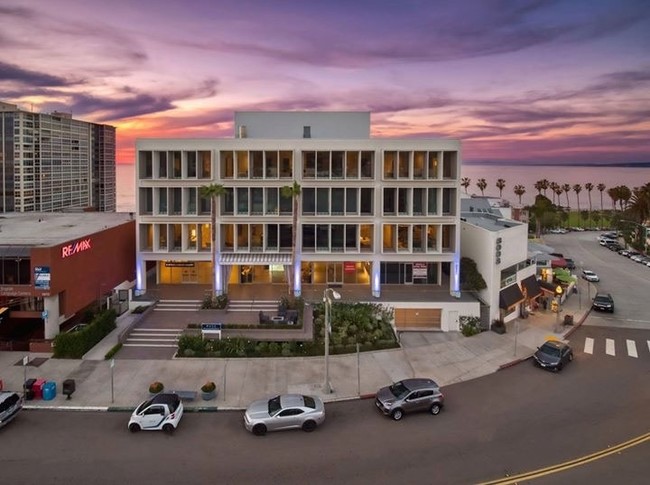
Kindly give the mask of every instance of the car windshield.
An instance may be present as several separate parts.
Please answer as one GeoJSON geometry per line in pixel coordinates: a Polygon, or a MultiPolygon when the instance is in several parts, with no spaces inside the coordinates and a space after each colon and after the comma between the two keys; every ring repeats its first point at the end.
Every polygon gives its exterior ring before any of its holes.
{"type": "Polygon", "coordinates": [[[309,396],[303,396],[304,405],[309,408],[314,409],[316,408],[316,404],[313,398],[309,396]]]}
{"type": "Polygon", "coordinates": [[[608,296],[603,296],[599,295],[595,297],[595,300],[602,303],[609,303],[610,299],[608,296]]]}
{"type": "Polygon", "coordinates": [[[141,406],[139,406],[136,410],[136,413],[140,413],[141,412],[152,404],[153,400],[148,400],[139,405],[141,406]]]}
{"type": "Polygon", "coordinates": [[[393,395],[397,398],[401,398],[402,397],[409,392],[410,392],[408,388],[401,382],[397,382],[389,387],[389,389],[393,395]]]}
{"type": "Polygon", "coordinates": [[[268,401],[268,411],[270,416],[274,415],[279,411],[281,410],[280,396],[276,396],[268,401]]]}
{"type": "Polygon", "coordinates": [[[13,394],[9,396],[1,402],[0,403],[0,413],[3,413],[14,406],[18,402],[20,398],[19,395],[14,393],[15,394],[13,394]]]}
{"type": "Polygon", "coordinates": [[[545,344],[539,349],[543,352],[543,353],[552,356],[559,356],[560,354],[560,349],[557,348],[551,345],[545,344]]]}

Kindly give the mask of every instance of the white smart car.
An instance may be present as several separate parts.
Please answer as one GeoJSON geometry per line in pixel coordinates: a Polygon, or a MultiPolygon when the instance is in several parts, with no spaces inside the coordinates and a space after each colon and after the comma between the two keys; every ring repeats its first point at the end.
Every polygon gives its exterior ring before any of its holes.
{"type": "Polygon", "coordinates": [[[590,282],[599,282],[599,278],[597,274],[590,270],[583,270],[582,274],[582,278],[590,282]]]}
{"type": "Polygon", "coordinates": [[[177,394],[169,393],[161,393],[156,395],[151,399],[140,404],[133,413],[128,424],[128,429],[132,432],[137,432],[141,430],[162,430],[168,433],[172,433],[177,428],[183,414],[183,406],[180,398],[177,394]]]}

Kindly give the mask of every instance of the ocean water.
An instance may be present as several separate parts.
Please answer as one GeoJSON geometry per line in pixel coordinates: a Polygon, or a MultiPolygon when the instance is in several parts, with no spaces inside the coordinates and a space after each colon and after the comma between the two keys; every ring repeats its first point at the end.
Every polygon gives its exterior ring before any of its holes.
{"type": "MultiPolygon", "coordinates": [[[[475,183],[480,178],[485,178],[488,185],[484,195],[498,196],[499,192],[495,184],[499,178],[504,178],[506,185],[502,196],[514,203],[519,201],[513,191],[514,185],[523,185],[527,191],[522,198],[522,204],[531,204],[537,192],[534,188],[535,182],[544,178],[562,185],[567,183],[571,185],[580,184],[584,187],[580,195],[580,207],[588,208],[588,196],[583,184],[591,182],[595,186],[603,182],[608,188],[623,184],[631,189],[650,182],[650,168],[562,166],[467,165],[461,167],[461,177],[469,177],[472,181],[467,193],[481,195],[475,183]]],[[[135,212],[135,168],[133,164],[117,164],[116,203],[118,212],[135,212]]],[[[595,210],[600,208],[600,193],[595,187],[591,194],[592,206],[595,210]]],[[[605,191],[603,195],[603,204],[606,209],[611,208],[611,200],[605,191]]],[[[571,191],[569,197],[571,207],[577,207],[575,192],[571,191]]],[[[566,202],[566,197],[563,193],[561,201],[566,202]]],[[[550,190],[546,195],[551,198],[550,190]]]]}

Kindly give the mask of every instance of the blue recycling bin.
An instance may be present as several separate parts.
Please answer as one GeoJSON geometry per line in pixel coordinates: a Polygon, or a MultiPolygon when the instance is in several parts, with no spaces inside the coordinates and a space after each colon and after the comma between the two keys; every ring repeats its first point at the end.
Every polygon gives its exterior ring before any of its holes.
{"type": "Polygon", "coordinates": [[[53,381],[47,381],[42,387],[42,396],[43,400],[47,401],[52,400],[55,398],[56,394],[56,383],[53,381]]]}

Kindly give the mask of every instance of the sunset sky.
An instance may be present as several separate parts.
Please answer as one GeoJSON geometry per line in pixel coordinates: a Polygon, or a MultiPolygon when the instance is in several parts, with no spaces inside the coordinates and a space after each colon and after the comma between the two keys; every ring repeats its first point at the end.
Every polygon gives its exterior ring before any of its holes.
{"type": "Polygon", "coordinates": [[[72,112],[75,118],[111,124],[118,128],[118,162],[132,163],[136,137],[233,137],[233,112],[239,110],[370,110],[373,137],[461,138],[464,161],[581,162],[650,162],[650,0],[398,0],[271,0],[108,0],[3,0],[0,6],[0,99],[28,110],[72,112]]]}

